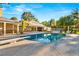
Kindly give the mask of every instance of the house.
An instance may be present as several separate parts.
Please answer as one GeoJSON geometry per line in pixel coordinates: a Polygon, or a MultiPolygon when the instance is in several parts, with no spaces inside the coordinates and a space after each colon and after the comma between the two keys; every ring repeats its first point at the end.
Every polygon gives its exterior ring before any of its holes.
{"type": "Polygon", "coordinates": [[[6,18],[0,17],[0,35],[12,34],[16,34],[19,33],[19,25],[18,21],[10,20],[6,18]]]}
{"type": "MultiPolygon", "coordinates": [[[[26,26],[25,30],[24,30],[24,32],[27,32],[27,31],[44,31],[44,28],[45,26],[40,23],[36,21],[31,20],[31,21],[27,21],[28,24],[28,26],[26,26]]],[[[20,25],[20,28],[22,27],[22,25],[20,25]]],[[[27,25],[27,24],[26,24],[27,25]]],[[[21,30],[20,31],[21,31],[21,30]]]]}
{"type": "Polygon", "coordinates": [[[44,31],[44,27],[46,27],[38,22],[34,21],[30,21],[28,22],[29,24],[30,29],[31,27],[31,31],[44,31]]]}

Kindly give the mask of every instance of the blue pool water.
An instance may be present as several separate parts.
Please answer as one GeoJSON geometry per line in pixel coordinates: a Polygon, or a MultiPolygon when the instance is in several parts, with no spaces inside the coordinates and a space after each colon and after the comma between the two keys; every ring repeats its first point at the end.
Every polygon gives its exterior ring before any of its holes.
{"type": "Polygon", "coordinates": [[[29,40],[38,41],[38,42],[47,43],[54,42],[60,39],[65,36],[65,34],[61,34],[53,33],[42,33],[44,34],[39,34],[27,35],[27,38],[25,39],[29,40]]]}

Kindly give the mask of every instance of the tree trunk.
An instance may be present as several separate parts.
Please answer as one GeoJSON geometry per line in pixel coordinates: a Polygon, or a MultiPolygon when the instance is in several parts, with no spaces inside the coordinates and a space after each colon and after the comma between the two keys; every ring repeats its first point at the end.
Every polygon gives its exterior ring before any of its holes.
{"type": "Polygon", "coordinates": [[[70,33],[69,26],[68,25],[67,30],[68,28],[67,33],[70,33]]]}

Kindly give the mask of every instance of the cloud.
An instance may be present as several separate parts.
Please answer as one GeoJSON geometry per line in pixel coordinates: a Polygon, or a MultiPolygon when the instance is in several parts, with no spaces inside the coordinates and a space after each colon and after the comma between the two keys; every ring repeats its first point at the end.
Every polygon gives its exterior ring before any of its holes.
{"type": "Polygon", "coordinates": [[[3,14],[12,15],[20,15],[25,11],[32,11],[32,9],[31,8],[27,8],[25,5],[21,4],[22,5],[18,5],[11,7],[13,6],[9,6],[9,10],[7,8],[3,8],[4,10],[5,11],[6,11],[5,13],[3,14]],[[7,12],[6,10],[8,10],[7,12]]]}
{"type": "Polygon", "coordinates": [[[14,6],[11,6],[10,4],[8,5],[4,5],[4,6],[3,10],[7,12],[4,12],[9,15],[13,14],[11,15],[17,14],[21,14],[26,11],[34,12],[34,9],[39,8],[41,8],[43,6],[39,4],[32,4],[26,5],[28,4],[22,4],[14,6]],[[8,11],[6,11],[7,9],[8,11]],[[9,9],[10,10],[8,10],[8,9],[9,9]]]}
{"type": "Polygon", "coordinates": [[[15,8],[16,11],[21,12],[24,10],[21,8],[15,8]]]}
{"type": "Polygon", "coordinates": [[[24,4],[20,4],[22,5],[18,5],[14,7],[15,10],[20,12],[25,11],[34,11],[34,9],[38,8],[42,8],[43,6],[39,4],[29,4],[31,5],[24,4]]]}
{"type": "Polygon", "coordinates": [[[7,9],[3,7],[3,10],[5,10],[7,9]]]}
{"type": "Polygon", "coordinates": [[[29,8],[24,5],[17,5],[19,6],[15,6],[14,9],[19,12],[28,11],[32,11],[32,8],[29,8]]]}

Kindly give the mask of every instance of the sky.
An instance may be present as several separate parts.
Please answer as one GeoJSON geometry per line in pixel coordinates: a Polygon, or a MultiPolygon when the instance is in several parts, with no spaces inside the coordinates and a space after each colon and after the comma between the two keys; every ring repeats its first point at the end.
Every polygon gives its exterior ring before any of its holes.
{"type": "Polygon", "coordinates": [[[23,12],[31,12],[40,22],[45,21],[47,21],[51,19],[56,19],[57,20],[62,16],[70,15],[73,9],[78,8],[79,8],[79,4],[77,3],[12,3],[8,4],[3,4],[3,17],[10,18],[14,16],[18,18],[18,20],[21,20],[21,16],[23,12]]]}

